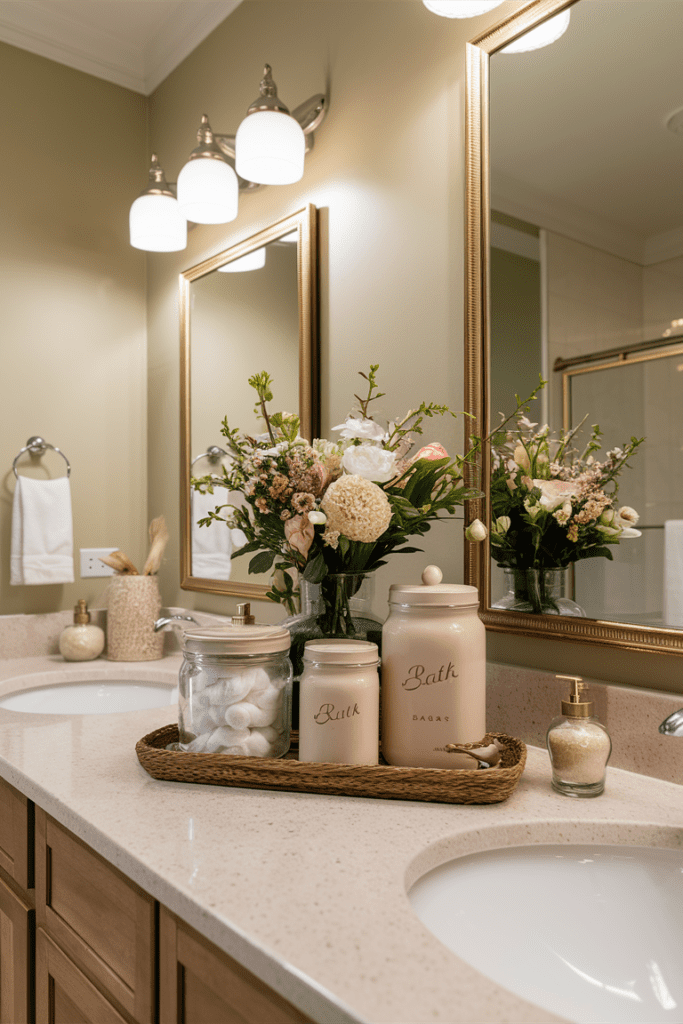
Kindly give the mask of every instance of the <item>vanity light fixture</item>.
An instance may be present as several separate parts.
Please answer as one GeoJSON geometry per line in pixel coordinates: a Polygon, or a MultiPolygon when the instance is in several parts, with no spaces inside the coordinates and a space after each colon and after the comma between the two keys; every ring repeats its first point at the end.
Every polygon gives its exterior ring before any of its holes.
{"type": "Polygon", "coordinates": [[[499,6],[504,0],[422,0],[426,8],[438,15],[450,18],[467,18],[479,16],[499,6]]]}
{"type": "Polygon", "coordinates": [[[228,273],[245,272],[260,269],[265,266],[266,258],[266,247],[261,247],[219,267],[218,272],[228,273]]]}
{"type": "Polygon", "coordinates": [[[188,161],[182,168],[178,177],[178,205],[185,218],[195,223],[210,224],[228,223],[236,218],[238,209],[238,182],[236,172],[217,143],[206,114],[203,114],[197,134],[198,146],[193,150],[188,161]]]}
{"type": "Polygon", "coordinates": [[[566,32],[570,21],[570,10],[566,9],[532,29],[502,48],[499,52],[503,54],[516,54],[542,48],[555,42],[566,32]]]}
{"type": "Polygon", "coordinates": [[[197,135],[198,143],[178,176],[177,197],[165,179],[156,157],[152,157],[149,184],[130,210],[131,245],[149,251],[177,251],[185,248],[187,224],[180,225],[178,219],[198,223],[220,224],[234,220],[238,211],[238,193],[255,190],[266,184],[286,184],[301,180],[305,156],[314,144],[314,132],[322,122],[327,112],[327,100],[323,94],[315,94],[290,113],[278,97],[270,66],[266,64],[259,97],[250,107],[235,136],[216,133],[212,129],[207,116],[203,114],[197,135]]]}
{"type": "Polygon", "coordinates": [[[148,185],[134,202],[131,207],[129,219],[130,227],[130,241],[132,246],[147,251],[165,252],[179,251],[185,248],[187,243],[187,221],[180,211],[176,197],[166,180],[156,154],[152,154],[148,185]]]}
{"type": "Polygon", "coordinates": [[[303,175],[306,141],[303,128],[278,97],[276,84],[273,80],[270,66],[266,64],[258,98],[251,104],[244,119],[238,127],[235,139],[237,173],[246,179],[263,184],[289,184],[300,180],[303,175]]]}

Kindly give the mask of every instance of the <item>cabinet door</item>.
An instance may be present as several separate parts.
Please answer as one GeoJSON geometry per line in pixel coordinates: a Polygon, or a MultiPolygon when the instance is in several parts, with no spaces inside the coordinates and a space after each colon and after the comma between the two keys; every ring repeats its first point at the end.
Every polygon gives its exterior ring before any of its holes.
{"type": "Polygon", "coordinates": [[[155,901],[87,846],[38,808],[36,814],[36,908],[37,922],[85,974],[116,1004],[141,1024],[150,1024],[154,1017],[154,934],[155,901]]]}
{"type": "Polygon", "coordinates": [[[36,1024],[127,1024],[127,1022],[108,1001],[50,938],[40,927],[36,936],[36,1024]]]}
{"type": "Polygon", "coordinates": [[[34,887],[33,877],[32,849],[33,843],[33,803],[4,780],[0,778],[0,867],[25,890],[34,887]]]}
{"type": "Polygon", "coordinates": [[[310,1020],[257,978],[161,906],[159,939],[160,953],[160,1024],[266,1024],[311,1024],[310,1020]]]}
{"type": "Polygon", "coordinates": [[[33,1020],[33,941],[35,912],[0,879],[0,1024],[30,1024],[33,1020]]]}

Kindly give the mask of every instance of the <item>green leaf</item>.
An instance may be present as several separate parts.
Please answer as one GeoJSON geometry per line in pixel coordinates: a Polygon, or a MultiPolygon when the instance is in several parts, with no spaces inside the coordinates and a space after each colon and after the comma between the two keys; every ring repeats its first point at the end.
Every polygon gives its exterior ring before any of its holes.
{"type": "Polygon", "coordinates": [[[327,573],[326,563],[322,553],[318,553],[312,560],[308,562],[302,574],[304,579],[311,583],[320,583],[327,573]]]}
{"type": "Polygon", "coordinates": [[[274,551],[262,551],[251,560],[247,571],[251,574],[263,573],[268,571],[271,567],[276,556],[274,551]]]}

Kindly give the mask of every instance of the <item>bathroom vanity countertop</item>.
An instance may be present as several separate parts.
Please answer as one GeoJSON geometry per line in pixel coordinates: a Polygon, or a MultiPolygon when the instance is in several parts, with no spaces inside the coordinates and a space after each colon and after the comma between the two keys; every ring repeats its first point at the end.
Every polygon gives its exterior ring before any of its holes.
{"type": "MultiPolygon", "coordinates": [[[[0,709],[0,775],[75,833],[139,885],[318,1022],[340,1022],[546,1022],[560,1019],[504,990],[450,953],[417,919],[406,896],[406,887],[431,868],[463,853],[528,843],[601,842],[683,847],[683,786],[610,768],[605,795],[593,800],[572,800],[551,791],[547,752],[530,746],[526,770],[516,791],[503,804],[464,806],[263,791],[159,782],[148,776],[136,760],[135,743],[143,735],[175,720],[175,706],[123,714],[66,716],[24,714],[0,709]]],[[[17,688],[11,680],[22,677],[22,688],[60,678],[177,679],[179,654],[158,661],[138,664],[102,661],[66,665],[58,656],[0,661],[0,695],[17,688]]]]}

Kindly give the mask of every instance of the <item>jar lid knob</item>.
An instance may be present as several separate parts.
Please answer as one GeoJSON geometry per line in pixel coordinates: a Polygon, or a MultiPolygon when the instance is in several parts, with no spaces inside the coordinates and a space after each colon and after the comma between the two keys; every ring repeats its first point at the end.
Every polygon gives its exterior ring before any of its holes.
{"type": "Polygon", "coordinates": [[[422,574],[422,583],[427,586],[438,585],[443,580],[443,574],[439,567],[435,565],[428,565],[424,570],[422,574]]]}

